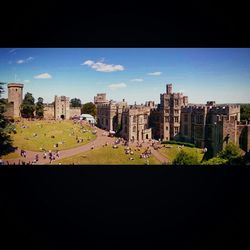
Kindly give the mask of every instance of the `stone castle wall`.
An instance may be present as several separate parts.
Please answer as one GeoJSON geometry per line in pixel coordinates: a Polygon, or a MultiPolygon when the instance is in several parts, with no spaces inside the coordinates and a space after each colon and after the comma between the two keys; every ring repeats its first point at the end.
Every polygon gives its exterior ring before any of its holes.
{"type": "Polygon", "coordinates": [[[46,119],[51,120],[55,118],[55,112],[54,105],[48,104],[50,105],[44,105],[44,119],[46,119]]]}
{"type": "Polygon", "coordinates": [[[71,118],[75,116],[80,116],[81,114],[81,108],[79,107],[70,107],[69,113],[70,117],[71,118]]]}

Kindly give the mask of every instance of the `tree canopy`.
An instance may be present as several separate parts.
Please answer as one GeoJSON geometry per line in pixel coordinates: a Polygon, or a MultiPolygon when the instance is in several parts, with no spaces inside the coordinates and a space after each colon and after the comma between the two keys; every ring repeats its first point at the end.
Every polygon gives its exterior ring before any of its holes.
{"type": "Polygon", "coordinates": [[[71,107],[81,107],[82,106],[81,101],[81,100],[77,98],[74,98],[70,100],[70,103],[71,107]]]}
{"type": "Polygon", "coordinates": [[[21,106],[21,113],[23,117],[28,118],[32,118],[34,117],[35,105],[35,100],[31,93],[27,92],[25,95],[24,99],[21,106]]]}
{"type": "Polygon", "coordinates": [[[96,115],[96,107],[94,103],[90,102],[83,104],[82,107],[81,112],[85,114],[89,114],[93,116],[94,118],[96,115]]]}
{"type": "MultiPolygon", "coordinates": [[[[4,113],[6,110],[5,105],[7,104],[6,99],[0,99],[0,156],[8,153],[14,151],[14,149],[12,146],[12,141],[10,137],[10,133],[15,132],[15,127],[9,120],[5,118],[4,113]]],[[[4,91],[3,87],[3,83],[0,83],[0,98],[4,91]]]]}
{"type": "Polygon", "coordinates": [[[240,106],[241,120],[241,121],[245,120],[250,119],[250,104],[243,104],[240,106]]]}
{"type": "Polygon", "coordinates": [[[44,98],[40,97],[39,96],[38,101],[36,104],[36,116],[39,118],[43,118],[44,114],[44,108],[43,99],[44,98]]]}

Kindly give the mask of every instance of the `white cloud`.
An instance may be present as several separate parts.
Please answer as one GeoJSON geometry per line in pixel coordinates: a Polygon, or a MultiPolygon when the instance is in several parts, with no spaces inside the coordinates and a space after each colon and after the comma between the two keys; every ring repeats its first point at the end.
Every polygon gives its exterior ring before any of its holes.
{"type": "Polygon", "coordinates": [[[25,80],[22,82],[26,83],[30,83],[30,80],[25,80]]]}
{"type": "Polygon", "coordinates": [[[48,73],[44,73],[40,74],[36,76],[33,77],[36,79],[50,79],[53,77],[48,73]]]}
{"type": "Polygon", "coordinates": [[[94,64],[94,61],[90,60],[88,60],[81,64],[82,65],[86,65],[90,66],[94,64]]]}
{"type": "Polygon", "coordinates": [[[124,70],[124,66],[120,65],[107,64],[103,63],[104,59],[100,60],[102,61],[96,62],[95,62],[91,60],[87,60],[80,65],[86,65],[97,71],[102,72],[109,72],[122,71],[124,70]]]}
{"type": "Polygon", "coordinates": [[[124,83],[118,83],[114,84],[110,84],[109,87],[108,85],[109,89],[114,90],[122,88],[126,88],[128,86],[124,83]]]}
{"type": "Polygon", "coordinates": [[[138,78],[134,79],[130,80],[133,82],[143,82],[145,80],[138,78]]]}
{"type": "Polygon", "coordinates": [[[25,60],[19,60],[15,63],[20,64],[26,63],[25,62],[25,60]]]}
{"type": "Polygon", "coordinates": [[[22,64],[31,62],[31,61],[35,59],[32,57],[27,57],[29,58],[17,60],[16,63],[18,64],[22,64]]]}
{"type": "Polygon", "coordinates": [[[16,51],[18,49],[12,49],[8,52],[11,53],[12,53],[16,51]]]}
{"type": "Polygon", "coordinates": [[[161,72],[151,72],[153,73],[148,73],[148,75],[157,76],[161,75],[163,73],[161,72]]]}

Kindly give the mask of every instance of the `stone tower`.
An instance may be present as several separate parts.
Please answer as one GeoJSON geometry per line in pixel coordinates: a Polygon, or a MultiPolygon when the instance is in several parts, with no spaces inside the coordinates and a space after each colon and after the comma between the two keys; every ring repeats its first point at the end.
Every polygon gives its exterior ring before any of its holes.
{"type": "Polygon", "coordinates": [[[59,96],[55,96],[55,119],[69,119],[70,117],[70,102],[69,97],[63,96],[57,97],[59,96]]]}
{"type": "Polygon", "coordinates": [[[19,118],[21,116],[20,111],[20,107],[22,103],[23,99],[23,84],[17,83],[9,83],[8,86],[8,102],[10,103],[12,102],[14,106],[13,114],[14,118],[19,118]]]}

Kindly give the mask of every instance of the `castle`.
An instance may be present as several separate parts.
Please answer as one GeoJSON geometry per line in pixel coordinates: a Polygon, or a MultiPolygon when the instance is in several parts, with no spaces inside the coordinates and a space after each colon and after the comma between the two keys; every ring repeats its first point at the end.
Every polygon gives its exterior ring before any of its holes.
{"type": "MultiPolygon", "coordinates": [[[[194,143],[196,147],[207,148],[214,155],[225,147],[226,144],[230,141],[237,145],[246,152],[250,151],[250,125],[248,122],[240,123],[240,105],[230,105],[232,104],[218,105],[212,101],[208,101],[207,104],[196,105],[188,103],[188,97],[180,93],[173,93],[172,84],[166,84],[166,93],[160,94],[160,104],[156,105],[153,101],[148,101],[144,104],[138,105],[128,105],[124,98],[121,102],[116,102],[112,100],[106,100],[106,93],[101,93],[94,97],[94,102],[97,109],[97,125],[101,128],[111,131],[119,132],[120,136],[130,141],[142,141],[146,139],[176,140],[194,143]]],[[[81,116],[81,108],[74,108],[70,107],[70,101],[69,97],[63,96],[55,96],[54,102],[49,104],[44,104],[44,119],[69,119],[75,116],[81,116]]],[[[21,118],[20,108],[23,100],[23,89],[24,85],[19,83],[8,83],[8,101],[5,116],[11,118],[21,118]]]]}
{"type": "Polygon", "coordinates": [[[189,105],[188,98],[181,93],[173,93],[172,88],[172,84],[166,84],[166,93],[160,94],[160,104],[156,105],[151,100],[142,105],[128,105],[124,100],[121,102],[107,101],[105,93],[99,94],[93,98],[97,108],[97,125],[103,129],[119,131],[120,136],[131,141],[136,140],[141,141],[145,139],[176,140],[194,143],[196,147],[206,148],[214,155],[225,147],[226,144],[230,141],[237,145],[247,153],[250,149],[250,124],[246,123],[244,124],[240,123],[240,105],[217,105],[212,100],[203,105],[189,105]]]}
{"type": "MultiPolygon", "coordinates": [[[[81,108],[74,108],[70,107],[70,102],[69,97],[61,96],[60,97],[56,96],[55,97],[54,102],[50,104],[44,104],[44,119],[69,119],[72,117],[81,115],[81,108]]],[[[7,87],[8,87],[8,101],[6,109],[5,116],[11,118],[20,118],[21,116],[20,107],[22,103],[23,99],[23,89],[24,85],[19,83],[9,83],[7,87]]]]}

